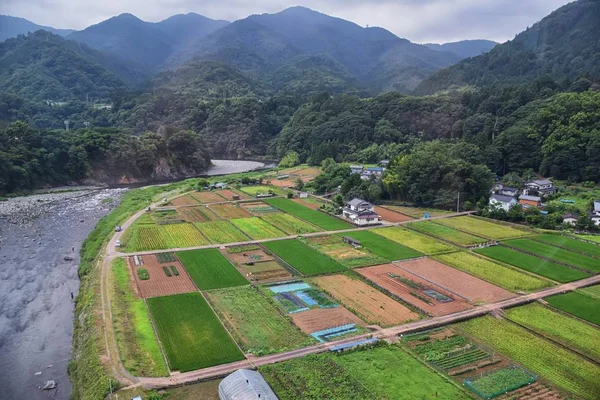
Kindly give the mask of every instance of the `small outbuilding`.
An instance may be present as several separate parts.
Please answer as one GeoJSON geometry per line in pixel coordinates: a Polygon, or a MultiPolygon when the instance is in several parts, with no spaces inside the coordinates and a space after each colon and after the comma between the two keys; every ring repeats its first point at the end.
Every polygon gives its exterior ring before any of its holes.
{"type": "Polygon", "coordinates": [[[541,198],[537,196],[526,195],[523,195],[519,196],[519,204],[529,207],[541,207],[542,203],[542,202],[541,198]]]}
{"type": "Polygon", "coordinates": [[[563,215],[563,223],[566,224],[572,225],[576,225],[577,222],[579,217],[578,216],[578,215],[571,213],[567,213],[563,215]]]}
{"type": "Polygon", "coordinates": [[[219,385],[218,391],[220,400],[278,400],[278,398],[259,372],[245,369],[240,369],[223,379],[219,385]]]}

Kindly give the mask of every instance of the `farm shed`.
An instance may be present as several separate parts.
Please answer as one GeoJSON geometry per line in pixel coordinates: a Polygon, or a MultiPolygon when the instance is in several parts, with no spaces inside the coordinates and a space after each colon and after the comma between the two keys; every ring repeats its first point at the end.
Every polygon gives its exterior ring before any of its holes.
{"type": "Polygon", "coordinates": [[[254,400],[258,399],[273,400],[277,400],[278,398],[259,372],[245,369],[240,369],[226,377],[219,385],[219,398],[222,400],[243,400],[250,399],[254,400]]]}

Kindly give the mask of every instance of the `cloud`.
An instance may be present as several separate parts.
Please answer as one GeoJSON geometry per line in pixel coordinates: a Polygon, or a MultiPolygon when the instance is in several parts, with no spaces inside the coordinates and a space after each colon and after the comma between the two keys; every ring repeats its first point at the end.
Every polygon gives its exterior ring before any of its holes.
{"type": "Polygon", "coordinates": [[[0,13],[23,17],[39,24],[62,28],[81,29],[127,11],[146,21],[159,21],[178,13],[194,12],[216,19],[237,20],[252,14],[273,13],[295,5],[302,5],[324,13],[346,19],[361,25],[379,26],[387,29],[399,36],[417,42],[444,42],[468,39],[489,39],[501,42],[512,38],[518,33],[569,1],[565,0],[358,0],[176,0],[105,0],[100,2],[87,0],[0,0],[0,13]]]}

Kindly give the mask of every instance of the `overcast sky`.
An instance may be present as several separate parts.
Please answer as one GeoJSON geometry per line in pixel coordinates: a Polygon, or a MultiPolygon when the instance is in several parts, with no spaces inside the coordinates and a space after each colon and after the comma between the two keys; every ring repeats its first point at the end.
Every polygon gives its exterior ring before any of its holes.
{"type": "Polygon", "coordinates": [[[418,43],[431,42],[446,42],[467,39],[489,39],[501,42],[511,39],[518,33],[569,1],[565,0],[99,0],[0,0],[0,13],[26,18],[38,24],[61,28],[81,29],[124,12],[131,13],[146,21],[159,21],[178,13],[196,12],[211,18],[233,21],[252,14],[277,12],[294,5],[302,5],[327,14],[343,18],[361,25],[379,26],[388,29],[397,35],[418,43]]]}

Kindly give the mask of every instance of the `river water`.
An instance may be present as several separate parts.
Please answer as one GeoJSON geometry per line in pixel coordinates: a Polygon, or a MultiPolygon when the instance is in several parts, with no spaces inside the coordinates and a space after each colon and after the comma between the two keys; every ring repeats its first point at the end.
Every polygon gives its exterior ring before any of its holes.
{"type": "MultiPolygon", "coordinates": [[[[71,387],[66,368],[71,355],[74,303],[70,294],[77,295],[79,284],[77,273],[80,246],[100,218],[116,207],[124,189],[103,189],[64,193],[44,194],[13,199],[0,203],[0,399],[6,400],[19,399],[68,399],[71,387]],[[40,389],[49,380],[57,382],[57,389],[44,391],[40,389]]],[[[214,166],[206,175],[217,175],[242,172],[263,167],[262,163],[247,161],[229,161],[213,160],[214,166]]]]}

